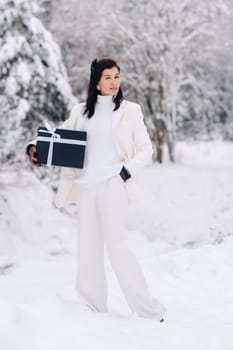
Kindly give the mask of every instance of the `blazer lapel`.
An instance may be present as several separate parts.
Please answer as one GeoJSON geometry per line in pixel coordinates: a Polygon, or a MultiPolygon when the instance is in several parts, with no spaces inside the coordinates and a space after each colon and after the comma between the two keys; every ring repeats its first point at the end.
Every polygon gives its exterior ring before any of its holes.
{"type": "Polygon", "coordinates": [[[117,151],[120,157],[122,158],[124,157],[119,143],[119,124],[124,114],[125,106],[125,102],[123,101],[120,106],[117,110],[113,112],[113,116],[112,129],[114,143],[117,151]]]}
{"type": "Polygon", "coordinates": [[[125,102],[123,101],[119,108],[115,111],[113,113],[113,130],[114,132],[118,124],[123,116],[125,108],[125,102]]]}

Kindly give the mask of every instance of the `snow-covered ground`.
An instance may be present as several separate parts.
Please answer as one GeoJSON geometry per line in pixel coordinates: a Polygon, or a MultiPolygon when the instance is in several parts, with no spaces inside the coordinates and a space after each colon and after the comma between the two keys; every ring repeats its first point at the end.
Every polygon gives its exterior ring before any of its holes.
{"type": "Polygon", "coordinates": [[[109,313],[100,314],[87,311],[78,298],[74,290],[76,269],[76,226],[75,209],[71,208],[68,212],[55,209],[52,203],[53,193],[37,179],[28,168],[14,173],[8,169],[1,170],[0,179],[0,350],[7,350],[93,350],[156,350],[233,350],[233,344],[233,185],[233,144],[214,142],[213,143],[181,144],[177,146],[178,163],[174,164],[155,165],[145,169],[140,177],[141,191],[140,201],[131,206],[129,224],[129,244],[136,254],[147,278],[152,294],[158,297],[167,309],[164,323],[139,318],[131,314],[122,295],[110,265],[107,260],[107,270],[109,286],[109,313]]]}

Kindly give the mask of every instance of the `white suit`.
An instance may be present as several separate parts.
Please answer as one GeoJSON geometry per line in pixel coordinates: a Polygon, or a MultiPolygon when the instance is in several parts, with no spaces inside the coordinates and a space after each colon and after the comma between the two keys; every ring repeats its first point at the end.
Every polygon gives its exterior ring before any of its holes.
{"type": "MultiPolygon", "coordinates": [[[[113,112],[113,133],[114,143],[117,151],[124,164],[131,174],[131,178],[126,183],[126,188],[129,200],[133,200],[136,191],[135,180],[135,175],[139,169],[151,162],[152,154],[153,151],[149,136],[143,121],[143,116],[141,108],[138,104],[123,100],[119,109],[113,112]]],[[[58,207],[61,207],[68,203],[76,203],[78,200],[78,186],[76,182],[79,170],[68,168],[62,168],[58,191],[55,202],[58,207]]],[[[83,104],[78,104],[73,109],[69,118],[61,127],[76,130],[82,130],[83,125],[86,117],[82,116],[83,104]]]]}
{"type": "MultiPolygon", "coordinates": [[[[165,309],[157,300],[151,297],[144,277],[136,258],[127,246],[127,217],[128,201],[132,199],[135,193],[133,189],[135,176],[138,170],[151,161],[152,155],[152,146],[143,120],[143,116],[139,105],[124,100],[118,110],[113,112],[112,133],[115,147],[120,159],[131,174],[131,178],[124,183],[120,175],[114,176],[105,181],[89,188],[85,188],[77,184],[77,178],[80,171],[67,168],[62,169],[56,201],[56,205],[59,207],[72,202],[78,202],[78,260],[77,291],[91,308],[103,312],[107,310],[107,285],[104,266],[104,244],[106,247],[110,261],[123,293],[131,310],[142,317],[152,317],[159,321],[163,318],[165,309]]],[[[82,116],[83,104],[78,104],[72,111],[68,120],[61,127],[77,130],[82,130],[86,117],[82,116]]]]}

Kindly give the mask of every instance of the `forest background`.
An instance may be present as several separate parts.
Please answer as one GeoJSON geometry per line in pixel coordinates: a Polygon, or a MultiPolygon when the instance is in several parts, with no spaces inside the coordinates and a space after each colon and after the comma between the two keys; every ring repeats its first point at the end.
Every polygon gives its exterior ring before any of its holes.
{"type": "Polygon", "coordinates": [[[117,1],[107,0],[86,2],[78,0],[1,0],[0,25],[0,133],[1,162],[13,165],[22,161],[21,153],[27,141],[32,138],[38,125],[48,120],[55,124],[67,118],[74,103],[84,100],[89,76],[90,62],[97,57],[112,57],[118,61],[121,67],[122,84],[126,98],[141,104],[152,141],[156,144],[160,132],[164,132],[171,159],[175,161],[175,145],[178,140],[233,140],[233,0],[198,0],[194,2],[190,0],[139,0],[117,1]]]}

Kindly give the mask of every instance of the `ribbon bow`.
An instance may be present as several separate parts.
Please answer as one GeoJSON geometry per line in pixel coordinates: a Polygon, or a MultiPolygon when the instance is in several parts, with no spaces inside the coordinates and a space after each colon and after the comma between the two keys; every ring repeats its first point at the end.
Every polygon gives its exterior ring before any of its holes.
{"type": "MultiPolygon", "coordinates": [[[[58,134],[54,131],[56,131],[56,128],[50,128],[47,124],[46,127],[47,130],[44,130],[46,129],[40,130],[44,133],[49,135],[47,141],[49,141],[49,147],[47,161],[47,165],[50,166],[52,165],[53,147],[55,139],[56,141],[56,142],[61,138],[60,134],[58,134]]],[[[40,136],[38,138],[39,141],[43,141],[45,140],[44,137],[40,136]]]]}

